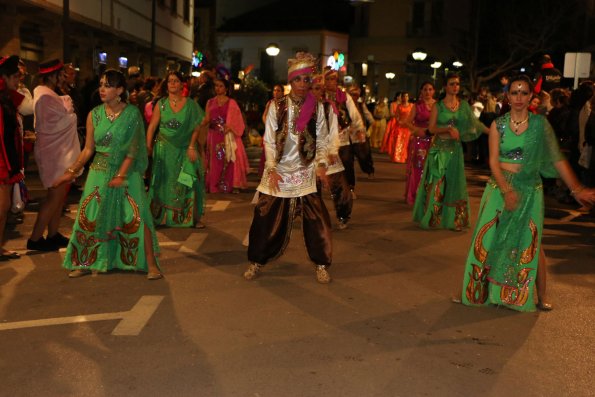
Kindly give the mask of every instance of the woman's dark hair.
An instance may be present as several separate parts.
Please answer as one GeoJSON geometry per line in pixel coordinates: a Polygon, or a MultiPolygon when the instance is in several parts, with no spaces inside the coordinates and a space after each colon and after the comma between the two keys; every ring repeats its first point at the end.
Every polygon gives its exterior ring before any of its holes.
{"type": "Polygon", "coordinates": [[[593,82],[589,80],[581,82],[578,87],[578,88],[571,93],[570,102],[570,108],[578,110],[582,108],[588,100],[589,101],[593,96],[595,87],[593,82]]]}
{"type": "Polygon", "coordinates": [[[168,96],[167,79],[168,78],[163,78],[159,84],[158,93],[158,97],[161,98],[166,97],[168,96]]]}
{"type": "Polygon", "coordinates": [[[447,73],[446,77],[445,75],[445,79],[444,81],[446,86],[447,81],[448,83],[448,80],[456,78],[456,79],[460,80],[461,78],[459,74],[459,73],[451,71],[452,72],[447,73]]]}
{"type": "Polygon", "coordinates": [[[152,91],[156,85],[157,83],[157,79],[154,77],[147,77],[145,80],[143,87],[144,90],[148,91],[152,91]]]}
{"type": "Polygon", "coordinates": [[[168,80],[170,76],[174,75],[175,76],[183,83],[185,82],[185,78],[183,74],[179,71],[178,71],[173,70],[168,72],[166,77],[165,80],[168,80]]]}
{"type": "Polygon", "coordinates": [[[527,75],[521,74],[520,75],[512,76],[510,77],[508,86],[508,92],[510,92],[510,90],[514,82],[525,82],[529,87],[531,93],[533,93],[534,87],[534,85],[532,81],[527,75]]]}
{"type": "Polygon", "coordinates": [[[430,81],[423,81],[419,88],[417,101],[423,101],[421,93],[426,85],[427,85],[431,86],[434,90],[434,91],[436,90],[435,87],[434,83],[430,81]]]}
{"type": "Polygon", "coordinates": [[[426,85],[430,85],[435,91],[435,86],[433,82],[427,80],[427,81],[422,82],[422,83],[419,87],[419,88],[420,93],[426,85]]]}
{"type": "Polygon", "coordinates": [[[169,95],[168,88],[168,83],[169,77],[173,75],[179,79],[181,83],[184,83],[185,81],[184,75],[181,72],[173,70],[168,72],[165,78],[164,78],[160,87],[159,94],[160,97],[165,97],[169,95]]]}
{"type": "Polygon", "coordinates": [[[563,106],[568,106],[570,97],[565,89],[559,88],[554,88],[550,93],[550,98],[552,105],[558,103],[563,106]]]}
{"type": "Polygon", "coordinates": [[[227,80],[223,78],[218,77],[214,79],[214,83],[215,82],[219,81],[222,82],[226,89],[226,94],[227,96],[231,96],[230,87],[230,82],[227,80]]]}
{"type": "Polygon", "coordinates": [[[120,97],[123,102],[127,102],[127,96],[128,98],[126,77],[124,75],[121,71],[114,69],[107,69],[102,75],[101,77],[104,77],[107,83],[110,87],[119,88],[124,88],[120,96],[120,97]]]}

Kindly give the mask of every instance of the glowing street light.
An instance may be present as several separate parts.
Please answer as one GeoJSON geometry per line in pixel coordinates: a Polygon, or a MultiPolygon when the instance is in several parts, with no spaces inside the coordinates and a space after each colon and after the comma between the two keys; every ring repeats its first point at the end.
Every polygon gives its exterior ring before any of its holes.
{"type": "Polygon", "coordinates": [[[275,64],[274,60],[276,56],[280,53],[280,49],[277,44],[274,43],[270,43],[265,50],[267,54],[271,57],[271,68],[272,74],[270,77],[270,84],[274,83],[275,77],[275,64]]]}
{"type": "Polygon", "coordinates": [[[389,80],[391,80],[395,78],[396,76],[396,74],[392,72],[387,72],[386,74],[385,72],[385,77],[389,80]]]}
{"type": "Polygon", "coordinates": [[[277,56],[280,52],[280,48],[274,43],[270,43],[265,50],[268,55],[273,57],[277,56]]]}
{"type": "Polygon", "coordinates": [[[413,52],[411,56],[415,61],[417,65],[416,76],[416,87],[420,86],[419,85],[419,76],[421,72],[421,67],[422,63],[426,58],[429,55],[422,49],[418,48],[413,52]]]}
{"type": "Polygon", "coordinates": [[[424,61],[426,58],[428,54],[422,49],[416,49],[412,54],[413,59],[416,61],[424,61]]]}
{"type": "Polygon", "coordinates": [[[456,68],[461,68],[463,65],[463,63],[457,60],[455,61],[454,61],[452,65],[456,68]]]}

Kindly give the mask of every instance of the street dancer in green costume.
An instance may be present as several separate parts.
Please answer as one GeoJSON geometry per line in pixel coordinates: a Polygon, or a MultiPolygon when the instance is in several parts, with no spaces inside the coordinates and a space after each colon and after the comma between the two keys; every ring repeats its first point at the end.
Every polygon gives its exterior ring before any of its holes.
{"type": "Polygon", "coordinates": [[[94,271],[101,272],[117,269],[147,272],[150,280],[162,278],[155,255],[158,245],[142,177],[147,165],[147,156],[142,118],[137,107],[126,103],[126,79],[120,71],[107,70],[100,79],[99,93],[103,104],[93,109],[87,118],[87,137],[85,147],[73,165],[59,178],[54,182],[54,186],[70,182],[95,152],[95,157],[89,171],[81,199],[76,220],[62,267],[71,270],[69,277],[81,277],[94,271]]]}
{"type": "Polygon", "coordinates": [[[470,107],[467,102],[461,100],[457,97],[460,86],[458,74],[450,73],[446,79],[446,96],[433,107],[430,118],[428,131],[434,135],[429,150],[413,208],[413,220],[419,223],[422,228],[441,228],[459,231],[469,226],[469,212],[468,195],[464,170],[464,161],[461,141],[470,141],[478,138],[481,133],[487,132],[487,128],[474,116],[470,107]]]}
{"type": "Polygon", "coordinates": [[[511,79],[508,94],[511,111],[492,122],[489,135],[490,165],[492,176],[488,182],[481,201],[480,210],[466,264],[461,295],[452,299],[471,306],[478,306],[491,304],[500,305],[519,311],[535,311],[534,290],[537,286],[538,307],[543,310],[551,310],[552,306],[546,299],[546,260],[541,243],[543,228],[544,208],[543,189],[541,177],[561,177],[579,203],[593,203],[595,199],[595,189],[588,189],[580,184],[569,165],[559,150],[556,138],[548,121],[542,116],[529,113],[528,108],[533,89],[531,80],[524,75],[511,79]]]}
{"type": "Polygon", "coordinates": [[[165,86],[167,90],[164,97],[157,102],[147,130],[147,146],[153,158],[149,196],[155,224],[179,227],[204,227],[200,220],[204,212],[205,198],[204,169],[201,158],[203,149],[197,144],[200,124],[204,116],[204,112],[196,102],[182,95],[183,86],[181,73],[173,71],[168,74],[165,86]],[[153,147],[155,132],[158,126],[159,130],[153,147]]]}

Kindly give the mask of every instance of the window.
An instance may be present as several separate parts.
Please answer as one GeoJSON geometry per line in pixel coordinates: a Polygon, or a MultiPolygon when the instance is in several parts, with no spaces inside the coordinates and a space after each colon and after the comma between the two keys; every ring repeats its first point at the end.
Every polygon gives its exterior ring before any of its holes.
{"type": "Polygon", "coordinates": [[[237,78],[238,74],[239,71],[242,70],[242,50],[240,49],[231,49],[233,50],[229,50],[230,68],[231,76],[232,80],[233,78],[237,78]]]}
{"type": "Polygon", "coordinates": [[[412,18],[412,29],[414,35],[418,35],[423,32],[424,28],[425,20],[425,2],[421,1],[417,1],[413,3],[412,18]]]}
{"type": "Polygon", "coordinates": [[[185,23],[190,23],[190,0],[183,0],[183,19],[185,23]]]}
{"type": "Polygon", "coordinates": [[[177,11],[178,9],[177,4],[177,0],[171,0],[171,14],[173,15],[177,15],[177,11]]]}
{"type": "Polygon", "coordinates": [[[435,0],[432,5],[431,28],[431,32],[433,36],[438,36],[442,35],[443,28],[444,0],[435,0]]]}
{"type": "Polygon", "coordinates": [[[271,85],[275,83],[274,68],[274,57],[268,55],[265,50],[262,50],[260,57],[260,72],[259,72],[261,80],[271,85]]]}

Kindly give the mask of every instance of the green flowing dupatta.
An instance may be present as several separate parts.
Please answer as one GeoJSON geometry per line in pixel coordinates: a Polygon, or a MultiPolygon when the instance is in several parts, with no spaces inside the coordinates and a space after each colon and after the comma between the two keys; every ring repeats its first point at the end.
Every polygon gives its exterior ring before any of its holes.
{"type": "Polygon", "coordinates": [[[64,260],[63,267],[70,269],[80,268],[104,272],[116,268],[126,270],[147,271],[144,236],[148,228],[151,235],[154,253],[159,250],[142,177],[148,162],[145,140],[144,127],[140,113],[134,105],[128,105],[112,123],[105,116],[104,105],[93,108],[92,117],[95,130],[94,135],[96,154],[87,177],[72,235],[64,260]],[[118,173],[122,163],[127,157],[133,160],[127,171],[127,178],[120,187],[108,187],[109,183],[118,173]]]}
{"type": "MultiPolygon", "coordinates": [[[[148,165],[148,156],[145,142],[144,125],[136,107],[128,105],[122,113],[112,124],[109,129],[113,134],[113,139],[110,146],[109,156],[105,157],[108,164],[108,181],[115,176],[125,158],[129,157],[134,159],[128,171],[128,179],[122,186],[118,187],[105,189],[101,198],[102,204],[98,207],[96,232],[99,239],[109,239],[114,238],[113,233],[133,226],[140,222],[139,214],[148,210],[146,200],[135,200],[129,193],[129,187],[130,179],[136,177],[142,177],[148,165]],[[129,220],[128,223],[120,224],[124,220],[129,220]],[[128,214],[130,207],[133,214],[128,214]],[[110,171],[114,175],[109,175],[110,171]]],[[[98,111],[104,111],[101,106],[98,111]]],[[[142,219],[146,222],[151,220],[142,219]]]]}
{"type": "Polygon", "coordinates": [[[475,140],[479,138],[486,128],[480,120],[474,115],[470,106],[467,102],[461,101],[458,115],[456,121],[456,127],[459,131],[460,135],[460,141],[467,142],[475,140]]]}
{"type": "Polygon", "coordinates": [[[163,98],[157,104],[161,110],[161,118],[159,134],[153,152],[153,166],[151,184],[149,195],[154,222],[159,225],[166,225],[172,227],[192,227],[195,221],[193,212],[196,202],[197,216],[203,216],[206,200],[206,195],[204,181],[204,169],[200,155],[194,163],[187,159],[187,150],[194,128],[204,119],[204,112],[196,102],[188,98],[183,108],[178,112],[174,113],[168,105],[168,98],[163,98]]]}
{"type": "MultiPolygon", "coordinates": [[[[559,149],[557,141],[551,126],[543,116],[529,114],[529,127],[526,131],[522,168],[518,173],[506,175],[512,189],[519,194],[519,202],[517,208],[511,211],[503,209],[497,220],[497,229],[486,257],[485,266],[488,271],[487,280],[493,285],[490,289],[490,302],[499,302],[508,307],[522,311],[535,311],[534,302],[530,299],[537,269],[538,257],[541,242],[542,222],[543,214],[535,215],[537,222],[532,218],[539,199],[539,208],[543,213],[543,195],[540,175],[547,177],[558,177],[554,163],[564,158],[559,149]],[[529,246],[519,246],[522,241],[527,241],[526,235],[529,229],[532,234],[529,246]],[[497,285],[501,288],[492,288],[497,285]]],[[[495,120],[501,137],[510,121],[510,113],[495,120]]]]}
{"type": "MultiPolygon", "coordinates": [[[[457,230],[461,230],[469,225],[469,207],[464,168],[462,146],[460,140],[450,139],[442,139],[435,135],[428,152],[413,208],[413,220],[419,223],[422,228],[441,228],[457,230]]],[[[446,107],[440,100],[436,105],[438,113],[436,123],[438,127],[453,126],[457,128],[463,141],[470,141],[478,138],[485,131],[485,126],[474,116],[468,103],[461,101],[458,109],[454,112],[446,107]]]]}

